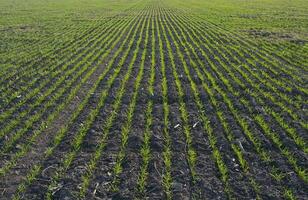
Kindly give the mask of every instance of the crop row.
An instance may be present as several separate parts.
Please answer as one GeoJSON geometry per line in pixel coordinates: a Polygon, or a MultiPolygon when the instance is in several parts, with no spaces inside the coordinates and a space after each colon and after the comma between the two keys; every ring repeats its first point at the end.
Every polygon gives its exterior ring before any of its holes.
{"type": "MultiPolygon", "coordinates": [[[[212,192],[219,196],[232,199],[248,197],[257,199],[278,198],[297,199],[306,194],[302,186],[307,184],[307,124],[303,108],[307,90],[304,85],[305,80],[299,75],[301,61],[292,64],[292,58],[280,58],[279,53],[270,53],[276,46],[264,42],[260,48],[251,39],[224,29],[181,7],[175,8],[171,1],[142,1],[113,17],[91,22],[87,28],[75,27],[83,32],[79,34],[78,39],[73,39],[67,30],[69,42],[53,52],[47,47],[43,50],[47,57],[42,59],[47,64],[40,69],[36,69],[37,62],[41,61],[36,51],[24,55],[35,56],[22,67],[24,71],[12,71],[8,78],[16,81],[16,94],[9,96],[13,81],[0,89],[7,99],[1,108],[0,121],[0,173],[1,187],[7,187],[8,191],[15,190],[13,199],[31,198],[34,190],[40,187],[39,198],[51,199],[59,197],[61,189],[68,189],[70,194],[77,198],[91,198],[96,195],[107,197],[122,197],[142,199],[156,193],[167,199],[212,197],[207,186],[218,182],[212,192]],[[24,164],[26,169],[15,173],[15,168],[24,164]],[[47,61],[57,51],[56,61],[47,61]],[[18,184],[18,188],[11,183],[15,180],[18,184]]],[[[47,40],[37,45],[46,46],[47,40]]]]}
{"type": "MultiPolygon", "coordinates": [[[[67,156],[64,163],[63,162],[64,166],[68,166],[77,152],[83,138],[87,132],[87,129],[90,127],[91,123],[95,118],[100,109],[104,104],[105,101],[108,96],[108,92],[118,74],[119,74],[122,66],[125,61],[125,59],[128,55],[129,51],[124,45],[127,41],[130,35],[128,34],[117,51],[116,51],[112,60],[110,60],[107,66],[108,71],[115,64],[118,66],[113,70],[113,74],[109,78],[107,83],[107,87],[101,94],[100,100],[97,107],[88,114],[88,118],[85,123],[85,125],[81,128],[73,141],[72,148],[72,152],[69,154],[67,156]],[[121,57],[119,63],[115,63],[116,62],[115,58],[119,56],[124,49],[126,49],[126,56],[121,57]]],[[[60,143],[63,138],[68,131],[70,127],[75,121],[82,111],[84,106],[88,103],[89,99],[93,93],[97,88],[98,84],[102,81],[106,73],[102,73],[98,79],[95,83],[96,87],[93,87],[83,102],[83,106],[78,109],[73,115],[74,117],[70,120],[71,122],[65,127],[58,132],[53,146],[48,149],[45,156],[47,158],[52,155],[53,152],[60,143]]],[[[21,191],[23,191],[24,185],[28,185],[29,181],[21,185],[21,191]]],[[[60,167],[59,172],[65,170],[65,167],[60,167]]],[[[132,32],[134,26],[130,27],[130,32],[132,32]]],[[[38,175],[38,173],[30,176],[32,177],[38,175]]],[[[32,170],[32,174],[36,172],[36,170],[32,170]]],[[[128,44],[131,46],[133,42],[132,41],[128,44]]],[[[56,182],[57,178],[55,175],[54,179],[56,182]]],[[[134,34],[136,34],[137,29],[135,29],[134,34]]],[[[42,170],[39,165],[33,168],[39,167],[42,170]]],[[[125,32],[123,30],[122,34],[125,32]]],[[[126,26],[127,29],[129,26],[126,26]]],[[[139,21],[140,24],[140,20],[139,21]]]]}

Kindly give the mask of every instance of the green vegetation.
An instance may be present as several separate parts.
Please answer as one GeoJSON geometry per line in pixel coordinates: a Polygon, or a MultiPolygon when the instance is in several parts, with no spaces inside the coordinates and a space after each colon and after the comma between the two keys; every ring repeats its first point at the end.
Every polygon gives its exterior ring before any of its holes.
{"type": "Polygon", "coordinates": [[[307,106],[308,32],[307,1],[301,0],[203,0],[114,0],[62,0],[48,1],[37,0],[17,1],[0,0],[0,195],[5,199],[148,199],[306,199],[308,195],[306,188],[308,180],[308,137],[307,106]]]}

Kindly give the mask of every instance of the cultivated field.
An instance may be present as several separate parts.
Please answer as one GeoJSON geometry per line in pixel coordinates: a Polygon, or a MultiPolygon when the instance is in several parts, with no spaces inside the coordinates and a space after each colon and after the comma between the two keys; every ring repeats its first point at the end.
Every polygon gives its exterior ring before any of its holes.
{"type": "Polygon", "coordinates": [[[308,199],[308,22],[308,1],[304,0],[77,0],[0,0],[0,199],[163,199],[308,199]]]}

